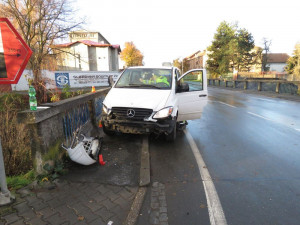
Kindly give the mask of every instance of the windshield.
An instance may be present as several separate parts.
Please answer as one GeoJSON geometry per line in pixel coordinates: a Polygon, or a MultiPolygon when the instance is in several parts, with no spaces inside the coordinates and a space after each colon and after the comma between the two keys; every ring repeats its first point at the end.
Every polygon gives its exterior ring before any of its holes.
{"type": "Polygon", "coordinates": [[[130,68],[125,70],[118,81],[115,86],[117,88],[140,88],[161,89],[170,89],[172,84],[172,77],[171,79],[172,70],[170,69],[159,69],[139,68],[130,68]]]}

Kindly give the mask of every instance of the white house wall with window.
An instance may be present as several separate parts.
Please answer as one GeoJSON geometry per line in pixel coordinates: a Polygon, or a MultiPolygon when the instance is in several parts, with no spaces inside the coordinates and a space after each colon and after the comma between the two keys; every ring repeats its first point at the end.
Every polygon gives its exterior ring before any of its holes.
{"type": "Polygon", "coordinates": [[[61,44],[55,46],[55,52],[59,53],[58,64],[58,70],[84,71],[115,71],[119,70],[119,54],[121,50],[119,45],[113,45],[108,42],[99,32],[89,32],[80,31],[76,32],[69,33],[70,43],[61,44]]]}

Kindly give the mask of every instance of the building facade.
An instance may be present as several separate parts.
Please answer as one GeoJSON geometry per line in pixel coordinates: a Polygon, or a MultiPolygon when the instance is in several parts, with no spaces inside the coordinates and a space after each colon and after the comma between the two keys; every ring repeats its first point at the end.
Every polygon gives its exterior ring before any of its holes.
{"type": "Polygon", "coordinates": [[[207,57],[206,51],[205,49],[202,53],[200,50],[185,58],[184,59],[185,62],[187,66],[186,70],[197,69],[201,69],[206,67],[206,63],[207,57]]]}
{"type": "Polygon", "coordinates": [[[85,71],[119,71],[119,55],[121,50],[119,45],[112,45],[98,32],[77,31],[69,33],[70,43],[60,44],[55,46],[54,51],[57,56],[58,70],[85,71]]]}
{"type": "MultiPolygon", "coordinates": [[[[288,54],[284,53],[268,53],[267,56],[267,67],[271,68],[269,70],[269,71],[284,72],[285,72],[285,66],[287,65],[287,61],[290,56],[288,54]]],[[[265,53],[263,56],[264,57],[266,57],[265,53]]]]}

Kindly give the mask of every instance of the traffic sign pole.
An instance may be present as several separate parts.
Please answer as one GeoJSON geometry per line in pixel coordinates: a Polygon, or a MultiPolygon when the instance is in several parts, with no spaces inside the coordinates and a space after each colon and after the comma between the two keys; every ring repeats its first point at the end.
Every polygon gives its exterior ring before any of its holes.
{"type": "Polygon", "coordinates": [[[7,187],[6,178],[4,163],[3,156],[1,140],[1,137],[0,139],[0,182],[1,186],[0,199],[0,206],[6,205],[12,203],[15,198],[14,195],[13,197],[7,187]]]}
{"type": "MultiPolygon", "coordinates": [[[[32,51],[22,38],[20,35],[7,18],[0,18],[0,84],[17,84],[32,54],[32,51]]],[[[0,196],[0,206],[8,204],[12,202],[16,197],[12,196],[7,187],[5,170],[3,156],[1,141],[0,137],[0,183],[1,187],[0,196]]]]}

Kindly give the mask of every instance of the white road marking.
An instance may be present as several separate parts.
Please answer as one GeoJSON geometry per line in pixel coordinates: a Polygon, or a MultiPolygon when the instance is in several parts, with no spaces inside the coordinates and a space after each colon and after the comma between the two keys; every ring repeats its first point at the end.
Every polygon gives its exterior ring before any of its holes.
{"type": "Polygon", "coordinates": [[[265,117],[251,112],[247,112],[247,113],[260,118],[270,121],[273,121],[270,119],[265,117]]]}
{"type": "Polygon", "coordinates": [[[219,101],[215,101],[217,102],[224,105],[234,108],[238,108],[237,107],[226,103],[219,101]]]}
{"type": "Polygon", "coordinates": [[[211,225],[227,225],[226,219],[219,198],[215,187],[211,177],[203,159],[197,146],[190,133],[186,130],[184,130],[184,132],[190,145],[198,165],[205,192],[207,201],[208,209],[210,220],[211,225]]]}
{"type": "Polygon", "coordinates": [[[264,101],[274,102],[274,100],[267,99],[263,98],[254,98],[256,99],[264,101]]]}
{"type": "MultiPolygon", "coordinates": [[[[272,121],[273,122],[287,127],[300,132],[300,129],[296,128],[293,127],[286,124],[282,123],[279,122],[268,118],[255,113],[249,112],[247,112],[247,113],[260,118],[268,121],[272,121]]],[[[211,100],[211,102],[215,102],[228,106],[233,108],[237,108],[237,107],[220,101],[215,101],[211,100]]],[[[273,101],[271,100],[266,100],[269,101],[273,101]]],[[[266,99],[261,99],[264,100],[266,99]]],[[[259,97],[258,99],[260,99],[259,97]]]]}
{"type": "Polygon", "coordinates": [[[247,112],[247,113],[252,115],[263,119],[266,120],[279,124],[289,128],[297,131],[300,132],[300,129],[296,128],[293,127],[286,124],[282,123],[276,121],[265,117],[251,112],[247,112]]]}

